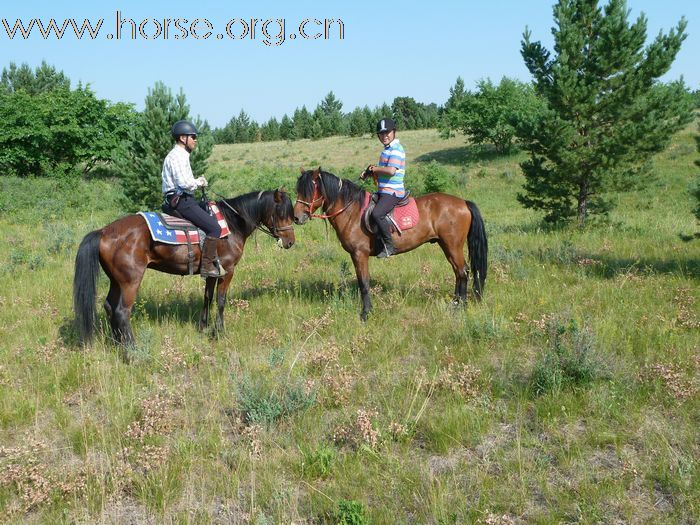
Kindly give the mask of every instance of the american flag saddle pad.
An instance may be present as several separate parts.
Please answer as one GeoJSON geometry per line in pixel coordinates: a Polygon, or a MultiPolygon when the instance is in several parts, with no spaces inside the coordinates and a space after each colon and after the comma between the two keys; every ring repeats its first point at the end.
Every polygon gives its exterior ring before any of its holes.
{"type": "MultiPolygon", "coordinates": [[[[138,212],[145,219],[153,240],[164,243],[171,244],[188,244],[187,234],[189,233],[189,240],[192,244],[201,242],[204,236],[204,232],[200,230],[190,222],[186,220],[160,212],[138,212]]],[[[226,237],[231,233],[222,212],[214,202],[210,202],[209,205],[221,228],[221,239],[226,237]]]]}

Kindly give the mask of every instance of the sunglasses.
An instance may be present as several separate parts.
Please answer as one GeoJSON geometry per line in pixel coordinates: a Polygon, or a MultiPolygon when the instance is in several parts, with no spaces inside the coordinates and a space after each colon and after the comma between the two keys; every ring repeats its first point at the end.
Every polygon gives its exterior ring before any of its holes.
{"type": "Polygon", "coordinates": [[[193,140],[197,140],[198,138],[198,136],[193,134],[194,135],[189,135],[189,138],[190,136],[193,140]]]}

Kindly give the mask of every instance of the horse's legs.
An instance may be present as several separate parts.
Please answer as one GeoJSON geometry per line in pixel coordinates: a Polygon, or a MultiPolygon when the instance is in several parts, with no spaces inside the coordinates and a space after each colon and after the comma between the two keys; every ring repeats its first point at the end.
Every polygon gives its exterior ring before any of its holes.
{"type": "Polygon", "coordinates": [[[213,296],[217,281],[217,278],[213,277],[208,277],[205,282],[204,299],[202,308],[200,316],[199,329],[204,331],[208,325],[209,312],[213,296]]]}
{"type": "Polygon", "coordinates": [[[110,280],[110,288],[104,303],[104,307],[112,332],[113,338],[118,342],[119,327],[117,324],[115,313],[118,307],[121,297],[121,289],[119,283],[111,277],[110,280]]]}
{"type": "Polygon", "coordinates": [[[454,302],[457,304],[466,302],[467,296],[468,281],[469,277],[464,252],[464,244],[459,245],[449,244],[440,239],[439,244],[452,267],[455,275],[455,283],[454,302]]]}
{"type": "Polygon", "coordinates": [[[123,287],[120,301],[114,313],[118,327],[119,336],[118,341],[127,346],[133,346],[135,341],[130,323],[130,317],[132,308],[136,298],[138,288],[140,283],[140,278],[137,283],[130,283],[123,287]]]}
{"type": "Polygon", "coordinates": [[[368,253],[353,252],[351,256],[356,272],[357,281],[360,290],[362,303],[361,320],[366,321],[368,315],[372,308],[369,292],[368,253]]]}
{"type": "Polygon", "coordinates": [[[226,303],[227,290],[233,276],[233,270],[230,270],[219,282],[217,288],[217,315],[215,327],[217,332],[223,332],[224,328],[224,320],[223,316],[226,303]]]}
{"type": "Polygon", "coordinates": [[[126,280],[121,282],[117,281],[115,277],[111,277],[111,285],[105,305],[105,309],[110,317],[110,321],[114,338],[120,344],[127,346],[133,346],[135,342],[130,323],[131,310],[136,299],[137,293],[145,271],[145,267],[138,272],[134,271],[132,273],[123,276],[126,280]]]}

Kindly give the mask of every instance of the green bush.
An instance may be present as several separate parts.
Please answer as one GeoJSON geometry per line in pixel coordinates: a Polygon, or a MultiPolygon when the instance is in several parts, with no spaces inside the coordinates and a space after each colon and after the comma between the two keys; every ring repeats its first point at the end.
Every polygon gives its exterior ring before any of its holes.
{"type": "Polygon", "coordinates": [[[437,192],[446,192],[454,183],[453,174],[444,166],[435,160],[431,160],[428,164],[419,164],[408,174],[407,185],[418,194],[437,192]]]}
{"type": "Polygon", "coordinates": [[[580,330],[575,320],[554,319],[547,322],[546,329],[548,347],[539,358],[534,367],[530,381],[532,389],[535,395],[540,395],[550,392],[558,392],[567,387],[578,386],[584,386],[601,376],[598,365],[593,356],[593,336],[588,330],[580,330]]]}
{"type": "Polygon", "coordinates": [[[279,392],[260,382],[254,382],[247,378],[240,382],[238,389],[238,406],[244,420],[248,424],[259,424],[269,428],[275,424],[281,418],[309,408],[315,401],[315,392],[306,393],[302,384],[287,385],[279,392]]]}
{"type": "Polygon", "coordinates": [[[362,503],[352,500],[344,500],[342,499],[338,501],[338,508],[336,514],[336,525],[365,525],[369,524],[369,521],[365,514],[365,510],[362,503]]]}
{"type": "Polygon", "coordinates": [[[72,90],[64,88],[31,95],[22,90],[10,94],[0,95],[0,119],[3,123],[3,146],[0,150],[0,171],[3,175],[67,177],[89,172],[100,162],[110,161],[133,116],[131,106],[119,103],[114,104],[98,99],[88,87],[72,90]]]}
{"type": "Polygon", "coordinates": [[[325,478],[329,476],[331,472],[333,464],[336,458],[336,454],[334,449],[326,445],[320,445],[314,450],[309,450],[305,448],[301,448],[302,458],[302,476],[312,479],[321,478],[325,478]]]}

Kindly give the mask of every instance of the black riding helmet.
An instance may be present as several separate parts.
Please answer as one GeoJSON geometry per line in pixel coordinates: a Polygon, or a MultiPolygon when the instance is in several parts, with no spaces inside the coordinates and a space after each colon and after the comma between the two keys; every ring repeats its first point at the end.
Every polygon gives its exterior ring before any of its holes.
{"type": "Polygon", "coordinates": [[[175,123],[172,128],[171,133],[172,137],[177,139],[179,136],[188,135],[197,135],[198,132],[195,126],[190,122],[186,120],[180,120],[175,123]]]}
{"type": "Polygon", "coordinates": [[[385,118],[387,119],[382,119],[377,123],[376,128],[376,133],[384,132],[388,132],[396,129],[396,124],[394,120],[390,118],[385,118]]]}

